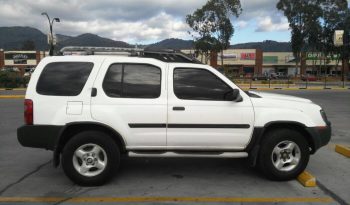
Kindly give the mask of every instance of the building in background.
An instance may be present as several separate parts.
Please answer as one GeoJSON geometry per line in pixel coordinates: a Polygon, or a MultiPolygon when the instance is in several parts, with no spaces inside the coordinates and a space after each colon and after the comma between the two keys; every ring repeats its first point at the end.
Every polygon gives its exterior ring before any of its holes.
{"type": "Polygon", "coordinates": [[[260,74],[265,74],[278,73],[287,76],[294,76],[300,74],[300,68],[296,67],[295,59],[292,52],[264,52],[263,55],[263,66],[262,73],[260,74]]]}
{"type": "Polygon", "coordinates": [[[217,60],[217,64],[219,67],[223,67],[222,64],[223,63],[225,67],[231,74],[236,76],[241,75],[251,75],[262,72],[262,51],[258,49],[228,49],[223,52],[223,60],[222,62],[221,55],[220,53],[216,54],[218,55],[217,60]]]}
{"type": "MultiPolygon", "coordinates": [[[[228,49],[223,52],[223,63],[226,70],[233,76],[237,76],[265,75],[276,74],[286,76],[295,76],[308,74],[317,75],[325,75],[323,74],[338,76],[342,75],[342,63],[338,55],[327,56],[325,59],[320,53],[303,53],[300,64],[296,66],[296,60],[292,52],[263,52],[258,49],[228,49]]],[[[207,63],[216,68],[222,68],[221,61],[221,53],[212,53],[207,63]]],[[[193,50],[182,50],[182,52],[193,55],[196,52],[193,50]]],[[[200,60],[206,59],[201,56],[196,55],[197,59],[200,60]]],[[[345,74],[350,71],[345,70],[345,74]]]]}
{"type": "Polygon", "coordinates": [[[48,54],[43,51],[8,51],[0,50],[0,68],[3,69],[9,69],[20,73],[21,76],[23,76],[25,72],[36,67],[37,65],[41,60],[43,58],[48,54]]]}
{"type": "MultiPolygon", "coordinates": [[[[330,55],[324,58],[322,54],[317,52],[311,53],[303,53],[301,59],[301,65],[296,66],[296,61],[292,52],[263,52],[259,49],[228,49],[223,52],[223,63],[226,71],[232,76],[241,77],[245,76],[277,74],[287,76],[292,76],[308,74],[317,75],[324,75],[324,74],[336,76],[342,75],[342,62],[338,55],[330,55]]],[[[48,56],[48,51],[5,51],[0,48],[0,69],[10,69],[18,72],[22,76],[31,69],[36,67],[39,62],[46,56],[48,56]]],[[[208,64],[223,71],[221,63],[222,62],[220,53],[211,53],[208,57],[208,64]]],[[[182,50],[183,53],[196,56],[198,60],[204,62],[206,57],[196,54],[194,50],[182,50]]],[[[345,70],[346,75],[349,71],[345,70]]]]}

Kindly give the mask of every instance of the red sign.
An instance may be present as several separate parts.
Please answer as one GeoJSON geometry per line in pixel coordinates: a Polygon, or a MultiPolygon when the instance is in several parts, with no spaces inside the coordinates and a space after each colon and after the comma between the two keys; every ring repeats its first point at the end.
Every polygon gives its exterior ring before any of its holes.
{"type": "Polygon", "coordinates": [[[241,60],[255,60],[255,53],[241,53],[241,60]]]}

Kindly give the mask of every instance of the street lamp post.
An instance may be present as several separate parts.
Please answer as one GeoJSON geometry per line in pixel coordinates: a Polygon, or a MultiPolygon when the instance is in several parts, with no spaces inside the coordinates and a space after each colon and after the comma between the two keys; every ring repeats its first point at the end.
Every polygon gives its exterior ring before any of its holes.
{"type": "Polygon", "coordinates": [[[46,12],[42,12],[44,13],[41,13],[41,15],[46,16],[48,20],[49,24],[50,32],[49,42],[50,46],[49,55],[52,56],[53,56],[54,48],[53,37],[54,39],[53,34],[53,23],[56,22],[60,22],[60,19],[58,18],[54,18],[51,20],[49,16],[46,12]]]}

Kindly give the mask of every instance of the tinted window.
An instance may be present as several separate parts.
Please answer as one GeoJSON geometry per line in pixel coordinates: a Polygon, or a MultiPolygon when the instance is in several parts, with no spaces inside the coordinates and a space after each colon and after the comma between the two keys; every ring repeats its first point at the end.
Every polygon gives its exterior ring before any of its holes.
{"type": "Polygon", "coordinates": [[[108,70],[103,83],[103,88],[106,94],[111,97],[134,98],[159,98],[161,91],[161,70],[158,68],[151,65],[139,64],[113,64],[108,70]]]}
{"type": "Polygon", "coordinates": [[[43,70],[39,78],[37,86],[37,93],[44,95],[65,96],[76,96],[80,94],[90,74],[93,67],[93,63],[85,62],[57,62],[55,63],[51,63],[47,65],[43,70]]]}
{"type": "Polygon", "coordinates": [[[180,68],[176,68],[174,71],[174,92],[176,96],[180,99],[197,100],[205,100],[222,101],[226,101],[226,99],[232,90],[232,89],[216,76],[210,72],[206,70],[202,69],[180,68]]]}

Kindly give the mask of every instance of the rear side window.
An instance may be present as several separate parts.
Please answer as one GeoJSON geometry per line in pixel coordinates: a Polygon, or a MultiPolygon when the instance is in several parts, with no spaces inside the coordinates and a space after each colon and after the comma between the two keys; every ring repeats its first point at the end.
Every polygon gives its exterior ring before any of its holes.
{"type": "Polygon", "coordinates": [[[161,91],[161,72],[160,68],[151,65],[145,64],[112,64],[106,74],[105,78],[103,82],[103,88],[107,96],[111,97],[120,98],[159,98],[161,91]]]}
{"type": "Polygon", "coordinates": [[[54,62],[56,63],[51,63],[45,66],[38,81],[36,89],[38,93],[43,95],[62,96],[76,96],[80,94],[92,70],[94,64],[89,62],[54,62]]]}

